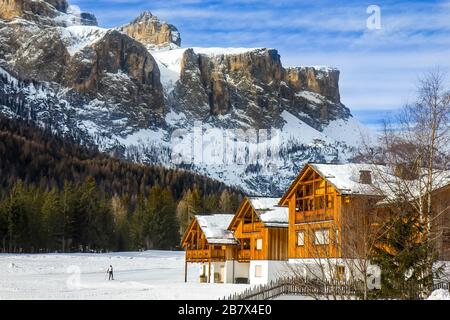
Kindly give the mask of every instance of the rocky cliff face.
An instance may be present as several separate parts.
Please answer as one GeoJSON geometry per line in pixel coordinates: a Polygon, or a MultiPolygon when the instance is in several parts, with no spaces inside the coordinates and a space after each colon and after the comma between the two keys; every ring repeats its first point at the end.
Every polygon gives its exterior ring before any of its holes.
{"type": "Polygon", "coordinates": [[[254,128],[267,128],[276,123],[282,123],[280,118],[283,111],[288,111],[321,132],[323,127],[338,119],[347,119],[351,116],[350,111],[340,102],[339,85],[339,70],[329,68],[317,69],[305,67],[299,68],[283,68],[278,51],[271,49],[257,49],[240,52],[216,52],[188,49],[181,53],[180,74],[180,80],[169,99],[169,103],[180,110],[187,110],[199,120],[212,115],[220,115],[235,114],[232,120],[239,120],[254,128]]]}
{"type": "Polygon", "coordinates": [[[146,11],[130,24],[114,29],[99,28],[93,15],[78,12],[64,0],[0,0],[0,113],[13,117],[22,117],[56,132],[74,137],[81,142],[96,145],[102,150],[133,161],[186,168],[243,188],[249,194],[280,195],[305,161],[342,161],[352,156],[358,144],[357,137],[363,129],[351,115],[350,111],[341,103],[339,91],[339,71],[335,69],[306,67],[285,68],[276,49],[196,48],[180,48],[181,40],[177,29],[146,11]]]}
{"type": "Polygon", "coordinates": [[[38,23],[42,25],[55,26],[65,26],[77,24],[86,25],[97,25],[97,22],[95,18],[92,14],[86,13],[70,12],[70,7],[66,0],[0,0],[0,18],[8,22],[20,17],[24,19],[38,23]]]}
{"type": "Polygon", "coordinates": [[[115,113],[112,117],[123,117],[131,127],[143,126],[152,121],[160,125],[164,110],[164,103],[158,65],[143,44],[116,30],[108,30],[84,25],[80,18],[96,21],[95,17],[85,14],[71,15],[68,3],[63,0],[35,1],[2,1],[10,13],[2,15],[0,22],[0,65],[22,79],[58,84],[65,93],[60,99],[75,99],[74,104],[83,105],[87,100],[96,101],[115,113]],[[14,19],[13,8],[19,8],[15,11],[21,19],[14,19]],[[72,20],[73,16],[79,20],[72,20]]]}
{"type": "Polygon", "coordinates": [[[166,47],[171,45],[180,46],[181,44],[181,39],[178,31],[175,26],[160,21],[157,17],[152,15],[150,12],[146,11],[131,23],[121,27],[119,29],[131,37],[147,46],[149,48],[166,47]]]}

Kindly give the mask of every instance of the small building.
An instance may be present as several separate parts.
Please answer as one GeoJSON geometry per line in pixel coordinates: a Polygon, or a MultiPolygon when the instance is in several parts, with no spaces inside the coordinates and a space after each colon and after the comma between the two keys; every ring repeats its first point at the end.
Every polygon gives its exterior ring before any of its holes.
{"type": "Polygon", "coordinates": [[[239,244],[236,251],[235,258],[232,262],[235,270],[239,270],[239,280],[243,282],[247,279],[250,284],[264,284],[284,275],[288,255],[288,209],[283,207],[277,206],[281,198],[267,198],[245,197],[229,226],[229,230],[232,231],[239,244]]]}
{"type": "Polygon", "coordinates": [[[196,215],[187,229],[182,240],[182,246],[185,250],[185,279],[187,282],[187,263],[198,263],[200,266],[200,281],[211,283],[229,283],[234,281],[226,276],[231,272],[226,269],[226,261],[234,259],[235,247],[239,244],[233,235],[233,233],[227,229],[234,216],[225,214],[215,214],[211,215],[196,215]]]}

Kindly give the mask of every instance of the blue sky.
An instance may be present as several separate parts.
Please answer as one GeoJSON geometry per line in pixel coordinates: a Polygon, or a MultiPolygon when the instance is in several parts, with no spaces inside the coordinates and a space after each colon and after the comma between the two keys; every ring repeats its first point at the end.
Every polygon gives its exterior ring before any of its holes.
{"type": "Polygon", "coordinates": [[[417,80],[424,72],[439,67],[444,70],[450,70],[450,1],[364,1],[318,0],[314,1],[296,0],[287,1],[233,0],[211,1],[189,0],[99,0],[95,1],[81,0],[68,0],[73,4],[77,5],[84,11],[93,12],[97,17],[101,26],[112,27],[129,22],[144,10],[149,10],[162,19],[175,25],[181,33],[182,46],[267,47],[278,49],[285,66],[315,65],[329,65],[341,69],[341,90],[342,100],[361,121],[374,127],[384,118],[415,98],[417,80]],[[368,30],[366,22],[369,16],[366,11],[369,5],[378,5],[381,10],[381,30],[368,30]]]}

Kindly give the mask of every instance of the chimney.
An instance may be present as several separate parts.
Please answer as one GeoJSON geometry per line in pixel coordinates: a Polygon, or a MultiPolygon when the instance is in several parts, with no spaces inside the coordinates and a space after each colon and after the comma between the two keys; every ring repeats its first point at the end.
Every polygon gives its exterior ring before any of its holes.
{"type": "Polygon", "coordinates": [[[364,184],[372,184],[372,175],[370,170],[360,170],[360,174],[359,183],[364,184]]]}

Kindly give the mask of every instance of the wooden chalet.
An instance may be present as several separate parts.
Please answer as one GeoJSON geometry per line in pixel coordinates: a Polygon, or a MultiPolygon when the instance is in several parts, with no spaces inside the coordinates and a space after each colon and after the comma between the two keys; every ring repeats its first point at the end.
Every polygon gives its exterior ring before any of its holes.
{"type": "Polygon", "coordinates": [[[288,255],[289,259],[343,258],[350,258],[353,250],[347,250],[346,245],[347,236],[350,229],[356,230],[364,223],[365,209],[370,208],[369,203],[375,203],[382,198],[372,185],[371,166],[362,164],[307,164],[302,170],[281,199],[280,205],[289,207],[289,246],[288,255]]]}
{"type": "Polygon", "coordinates": [[[235,255],[235,260],[240,268],[249,271],[243,274],[243,278],[248,277],[250,283],[254,284],[261,283],[266,283],[274,279],[274,275],[282,266],[287,261],[288,245],[288,212],[287,208],[277,206],[281,198],[267,198],[245,197],[241,204],[229,226],[229,230],[233,232],[234,236],[239,242],[235,255]]]}
{"type": "MultiPolygon", "coordinates": [[[[376,227],[378,220],[383,219],[383,211],[388,205],[387,198],[392,196],[392,188],[385,186],[390,183],[395,184],[396,172],[386,175],[383,182],[379,177],[380,172],[388,173],[388,169],[383,166],[376,166],[368,164],[307,164],[302,170],[281,199],[279,205],[289,207],[289,242],[288,259],[345,258],[357,258],[364,237],[363,232],[369,232],[366,226],[376,227]]],[[[442,233],[436,245],[441,258],[447,261],[450,257],[450,233],[447,227],[450,221],[450,171],[449,176],[441,181],[433,192],[433,196],[439,198],[435,211],[441,213],[435,222],[436,227],[434,231],[442,233]]]]}
{"type": "Polygon", "coordinates": [[[235,250],[234,248],[238,243],[232,232],[227,229],[234,216],[223,214],[215,214],[213,215],[199,215],[195,216],[185,233],[182,240],[182,246],[185,250],[185,281],[187,281],[187,263],[199,263],[203,266],[200,278],[202,282],[213,282],[212,276],[214,276],[214,282],[224,282],[224,262],[233,258],[235,250]]]}
{"type": "Polygon", "coordinates": [[[236,214],[230,224],[229,229],[240,243],[238,247],[236,258],[239,262],[249,262],[252,260],[287,260],[288,238],[288,211],[286,208],[277,206],[281,198],[256,198],[246,197],[242,202],[236,214]]]}

